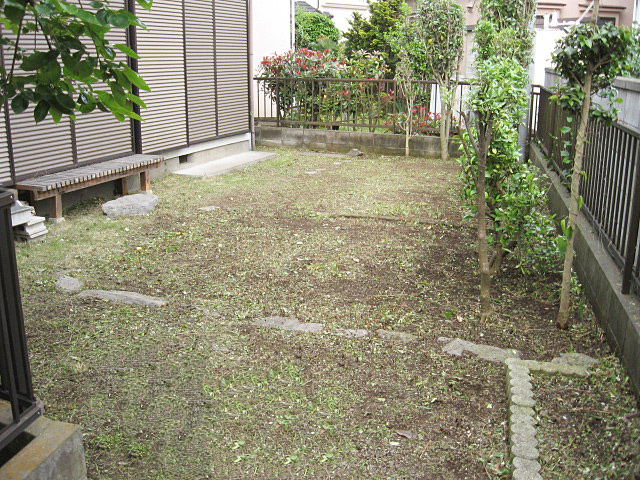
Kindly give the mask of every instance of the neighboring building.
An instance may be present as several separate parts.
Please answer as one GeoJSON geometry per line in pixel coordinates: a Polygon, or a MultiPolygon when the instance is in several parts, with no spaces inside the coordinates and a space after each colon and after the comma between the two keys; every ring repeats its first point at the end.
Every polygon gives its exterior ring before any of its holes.
{"type": "MultiPolygon", "coordinates": [[[[215,149],[224,146],[226,150],[250,150],[249,73],[249,49],[248,0],[166,0],[155,2],[150,12],[138,8],[137,14],[150,30],[137,29],[137,49],[140,54],[139,71],[153,91],[140,95],[149,107],[141,112],[145,121],[138,125],[136,121],[117,122],[110,114],[99,112],[79,116],[75,123],[66,118],[57,125],[49,119],[35,125],[31,109],[19,115],[7,114],[6,105],[3,111],[5,128],[0,128],[0,186],[11,186],[23,179],[46,173],[50,173],[136,153],[159,153],[168,159],[180,157],[184,161],[192,160],[192,154],[200,158],[215,158],[215,149]]],[[[122,29],[115,29],[112,38],[135,47],[122,29]]],[[[136,3],[123,0],[111,0],[110,8],[125,8],[136,3]]],[[[30,38],[36,43],[44,40],[30,38]]]]}
{"type": "MultiPolygon", "coordinates": [[[[582,17],[583,21],[589,20],[589,13],[585,13],[591,4],[590,0],[552,0],[538,2],[536,25],[536,37],[534,49],[534,60],[532,68],[532,83],[537,84],[544,84],[545,68],[551,67],[551,55],[558,40],[564,36],[566,28],[582,17]]],[[[600,3],[599,22],[612,22],[618,25],[631,25],[634,18],[638,18],[638,7],[640,0],[607,0],[600,3]]],[[[461,67],[464,76],[468,78],[473,77],[473,30],[478,21],[480,0],[455,0],[466,10],[467,35],[465,41],[465,55],[461,67]]]]}
{"type": "Polygon", "coordinates": [[[349,21],[355,12],[359,13],[365,18],[369,17],[368,0],[306,0],[309,5],[325,14],[329,14],[339,30],[343,33],[350,29],[349,21]]]}

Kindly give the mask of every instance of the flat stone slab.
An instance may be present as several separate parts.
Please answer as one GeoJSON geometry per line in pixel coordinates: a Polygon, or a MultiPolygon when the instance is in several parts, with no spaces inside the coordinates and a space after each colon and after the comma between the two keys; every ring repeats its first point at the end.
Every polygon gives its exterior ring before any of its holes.
{"type": "Polygon", "coordinates": [[[259,319],[253,323],[255,326],[260,327],[274,328],[282,330],[312,333],[321,333],[325,325],[318,323],[301,323],[297,318],[291,317],[282,317],[274,316],[272,317],[267,317],[259,319]]]}
{"type": "Polygon", "coordinates": [[[556,363],[561,364],[575,366],[589,367],[599,363],[599,361],[587,355],[579,353],[563,353],[558,357],[553,359],[551,363],[556,363]]]}
{"type": "Polygon", "coordinates": [[[344,329],[340,328],[336,330],[337,334],[344,337],[357,338],[363,338],[369,336],[369,331],[365,329],[344,329]]]}
{"type": "Polygon", "coordinates": [[[411,334],[402,332],[380,329],[376,331],[378,335],[381,339],[388,341],[400,343],[409,343],[413,342],[417,340],[416,336],[411,334]]]}
{"type": "Polygon", "coordinates": [[[511,358],[520,358],[520,354],[517,350],[505,349],[488,345],[477,344],[460,339],[451,339],[444,337],[440,337],[438,340],[442,342],[449,342],[443,347],[443,351],[454,356],[461,356],[466,351],[475,355],[485,360],[489,361],[502,363],[511,358]]]}
{"type": "Polygon", "coordinates": [[[199,178],[220,175],[234,170],[241,169],[255,163],[273,158],[277,154],[269,152],[261,152],[249,151],[198,165],[173,172],[174,174],[199,178]]]}
{"type": "Polygon", "coordinates": [[[216,206],[205,206],[203,207],[199,207],[198,210],[208,212],[218,210],[222,207],[216,206]]]}
{"type": "Polygon", "coordinates": [[[91,290],[86,290],[79,293],[78,296],[84,298],[94,298],[118,303],[154,307],[161,307],[167,304],[166,300],[159,298],[140,294],[135,292],[121,291],[91,290]]]}
{"type": "Polygon", "coordinates": [[[158,196],[151,194],[141,194],[128,195],[105,203],[102,207],[103,212],[110,218],[117,218],[123,216],[135,216],[148,215],[155,208],[158,203],[158,196]]]}
{"type": "Polygon", "coordinates": [[[66,275],[60,275],[56,281],[56,288],[61,291],[65,293],[76,293],[82,290],[83,286],[83,282],[76,278],[66,275]]]}

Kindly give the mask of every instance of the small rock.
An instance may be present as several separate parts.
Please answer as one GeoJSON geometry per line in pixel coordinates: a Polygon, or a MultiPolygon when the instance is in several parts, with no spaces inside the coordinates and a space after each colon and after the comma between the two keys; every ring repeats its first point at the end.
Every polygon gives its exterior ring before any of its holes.
{"type": "Polygon", "coordinates": [[[222,207],[216,206],[205,206],[203,207],[199,207],[198,210],[208,212],[218,210],[222,207]]]}
{"type": "Polygon", "coordinates": [[[356,157],[364,155],[362,154],[364,153],[357,149],[352,149],[346,154],[352,157],[356,157]]]}
{"type": "Polygon", "coordinates": [[[79,280],[73,277],[67,275],[63,275],[57,278],[55,286],[61,291],[65,293],[76,293],[82,290],[84,284],[79,280]]]}
{"type": "Polygon", "coordinates": [[[79,293],[79,296],[83,298],[94,298],[113,302],[117,303],[155,307],[161,307],[167,304],[166,300],[154,297],[148,296],[133,292],[121,291],[89,290],[86,290],[79,293]]]}
{"type": "Polygon", "coordinates": [[[305,174],[310,175],[314,175],[318,173],[318,171],[314,170],[312,171],[306,171],[305,174]]]}
{"type": "Polygon", "coordinates": [[[381,339],[393,342],[408,343],[416,341],[417,337],[414,335],[402,332],[384,330],[380,329],[376,331],[378,335],[381,339]]]}
{"type": "Polygon", "coordinates": [[[412,431],[406,430],[395,430],[395,433],[398,435],[408,439],[417,439],[419,435],[412,431]]]}
{"type": "Polygon", "coordinates": [[[132,195],[129,195],[107,202],[101,206],[103,211],[109,218],[117,218],[123,216],[134,216],[147,215],[155,208],[158,203],[158,196],[151,194],[136,194],[132,195]]]}

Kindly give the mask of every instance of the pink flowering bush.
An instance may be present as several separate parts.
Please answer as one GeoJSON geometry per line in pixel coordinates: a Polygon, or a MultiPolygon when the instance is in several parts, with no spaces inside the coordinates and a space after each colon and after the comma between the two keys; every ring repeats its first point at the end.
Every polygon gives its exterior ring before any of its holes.
{"type": "Polygon", "coordinates": [[[383,93],[384,87],[376,82],[311,82],[304,79],[383,79],[388,69],[380,56],[358,51],[351,59],[330,50],[321,52],[305,49],[300,49],[280,55],[265,57],[261,63],[260,76],[268,79],[262,82],[262,87],[277,103],[284,119],[304,117],[313,121],[339,121],[357,111],[362,112],[373,97],[378,98],[383,93]]]}

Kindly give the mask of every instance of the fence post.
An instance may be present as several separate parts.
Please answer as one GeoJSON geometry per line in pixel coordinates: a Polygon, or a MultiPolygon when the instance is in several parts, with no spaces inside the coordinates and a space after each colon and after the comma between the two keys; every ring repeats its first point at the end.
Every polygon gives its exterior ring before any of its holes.
{"type": "Polygon", "coordinates": [[[276,78],[276,100],[277,120],[277,127],[281,127],[281,122],[280,97],[279,93],[280,87],[279,78],[276,78]]]}
{"type": "Polygon", "coordinates": [[[638,238],[638,234],[640,226],[640,142],[637,142],[636,148],[635,174],[633,187],[631,211],[628,227],[628,235],[625,256],[625,260],[622,277],[622,293],[627,295],[630,291],[631,281],[633,273],[633,268],[635,264],[638,238]]]}
{"type": "Polygon", "coordinates": [[[26,342],[16,260],[10,209],[15,200],[14,194],[0,189],[0,398],[9,402],[11,407],[12,422],[0,427],[0,451],[21,433],[40,416],[42,411],[34,396],[31,379],[31,374],[26,342]]]}

